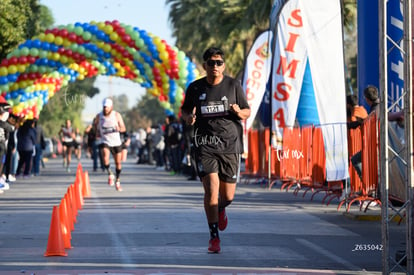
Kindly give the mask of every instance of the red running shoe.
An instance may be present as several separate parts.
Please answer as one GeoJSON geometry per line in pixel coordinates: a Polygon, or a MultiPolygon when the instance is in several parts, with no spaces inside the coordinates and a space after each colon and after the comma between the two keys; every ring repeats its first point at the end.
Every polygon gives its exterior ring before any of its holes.
{"type": "Polygon", "coordinates": [[[210,239],[209,242],[208,252],[211,253],[219,253],[221,249],[220,246],[220,239],[217,237],[210,239]]]}
{"type": "Polygon", "coordinates": [[[108,177],[108,184],[109,186],[113,186],[114,184],[115,176],[112,174],[111,173],[108,177]]]}
{"type": "Polygon", "coordinates": [[[122,188],[119,180],[118,179],[115,183],[115,185],[116,191],[122,192],[120,191],[122,191],[122,188]]]}
{"type": "Polygon", "coordinates": [[[220,231],[224,231],[226,228],[228,223],[228,219],[225,211],[225,209],[224,207],[222,211],[219,211],[219,218],[218,227],[220,231]]]}

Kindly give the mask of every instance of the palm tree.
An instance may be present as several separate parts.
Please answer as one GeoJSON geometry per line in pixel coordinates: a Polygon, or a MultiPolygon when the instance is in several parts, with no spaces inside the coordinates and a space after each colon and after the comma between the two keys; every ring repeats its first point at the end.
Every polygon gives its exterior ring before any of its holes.
{"type": "MultiPolygon", "coordinates": [[[[220,46],[226,53],[227,73],[234,76],[241,73],[243,70],[244,60],[254,40],[258,35],[269,27],[269,17],[273,0],[262,1],[248,0],[213,0],[209,1],[197,0],[166,0],[166,5],[170,5],[169,19],[173,29],[173,35],[176,39],[177,47],[184,52],[195,62],[201,64],[202,62],[201,57],[204,50],[210,46],[220,46]]],[[[357,40],[352,38],[355,33],[356,0],[343,0],[343,13],[345,32],[350,41],[357,40]]],[[[351,48],[350,52],[354,58],[356,43],[345,44],[351,48]]]]}
{"type": "Polygon", "coordinates": [[[243,70],[243,62],[254,39],[259,33],[268,28],[268,18],[270,13],[271,1],[237,0],[215,0],[211,1],[193,0],[166,0],[166,4],[170,6],[170,10],[169,19],[173,27],[173,34],[177,39],[177,46],[182,50],[196,62],[201,63],[201,57],[205,49],[211,46],[217,46],[222,48],[228,55],[226,58],[227,70],[230,75],[235,75],[243,70]]]}

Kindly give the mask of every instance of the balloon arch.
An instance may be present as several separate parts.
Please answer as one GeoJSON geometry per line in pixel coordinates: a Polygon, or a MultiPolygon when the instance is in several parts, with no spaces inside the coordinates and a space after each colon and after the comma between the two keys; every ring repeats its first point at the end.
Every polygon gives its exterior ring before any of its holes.
{"type": "Polygon", "coordinates": [[[146,89],[148,93],[157,98],[167,114],[177,113],[183,99],[186,86],[198,77],[198,72],[194,63],[181,51],[174,47],[169,45],[163,40],[143,30],[115,21],[80,23],[71,24],[47,30],[39,35],[21,44],[6,57],[0,64],[0,93],[11,106],[11,112],[16,115],[23,116],[29,119],[37,118],[43,107],[54,94],[71,82],[99,75],[122,77],[138,83],[146,89]]]}

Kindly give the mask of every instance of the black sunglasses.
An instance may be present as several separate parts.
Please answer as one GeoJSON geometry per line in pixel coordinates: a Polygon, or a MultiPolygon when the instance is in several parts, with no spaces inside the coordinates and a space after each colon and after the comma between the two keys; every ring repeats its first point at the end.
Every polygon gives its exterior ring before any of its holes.
{"type": "Polygon", "coordinates": [[[214,65],[218,66],[222,66],[224,63],[224,61],[222,60],[207,60],[206,63],[208,66],[213,67],[214,65]]]}

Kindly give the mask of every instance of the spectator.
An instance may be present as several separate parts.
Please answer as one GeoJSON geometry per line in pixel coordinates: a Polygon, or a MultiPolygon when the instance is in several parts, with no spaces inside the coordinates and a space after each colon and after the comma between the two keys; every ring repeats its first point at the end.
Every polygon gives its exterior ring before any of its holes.
{"type": "MultiPolygon", "coordinates": [[[[379,102],[378,91],[376,87],[371,85],[368,85],[364,90],[364,96],[367,103],[370,107],[369,115],[373,114],[377,115],[377,120],[379,120],[379,102]]],[[[351,162],[362,182],[362,151],[360,151],[351,157],[351,162]]],[[[356,121],[360,124],[362,124],[362,120],[361,122],[356,121]]],[[[358,123],[353,123],[356,124],[358,123]]]]}
{"type": "Polygon", "coordinates": [[[184,140],[185,152],[184,156],[186,159],[186,163],[185,163],[188,169],[188,173],[189,175],[188,180],[196,180],[197,178],[196,164],[195,161],[192,141],[194,133],[194,126],[192,125],[184,125],[184,140]]]}
{"type": "Polygon", "coordinates": [[[7,142],[7,148],[4,167],[4,177],[6,180],[6,182],[13,182],[16,180],[15,176],[19,159],[17,149],[17,130],[20,124],[21,119],[17,116],[11,114],[8,119],[9,123],[14,126],[14,128],[9,134],[9,136],[7,142]]]}
{"type": "Polygon", "coordinates": [[[146,130],[146,139],[145,143],[146,145],[146,149],[148,157],[147,162],[148,160],[148,164],[152,165],[154,164],[153,151],[153,132],[151,126],[148,126],[146,130]]]}
{"type": "Polygon", "coordinates": [[[40,165],[42,162],[43,151],[46,147],[46,141],[45,141],[43,128],[39,124],[37,120],[35,120],[34,123],[34,127],[36,130],[35,154],[33,158],[33,162],[32,173],[34,176],[38,176],[40,172],[40,165]]]}
{"type": "Polygon", "coordinates": [[[180,173],[181,169],[180,169],[182,157],[181,151],[182,132],[183,134],[182,128],[182,124],[177,121],[174,115],[170,115],[168,118],[168,124],[166,130],[166,146],[168,149],[168,155],[171,166],[171,175],[175,175],[180,173]]]}
{"type": "MultiPolygon", "coordinates": [[[[9,133],[12,132],[14,127],[8,122],[10,105],[3,99],[4,102],[0,102],[0,171],[3,171],[3,159],[6,153],[6,148],[7,140],[9,136],[9,133]]],[[[0,193],[1,193],[5,192],[2,190],[7,190],[10,188],[8,183],[7,183],[5,178],[1,177],[0,178],[0,193]]]]}
{"type": "Polygon", "coordinates": [[[28,118],[19,129],[17,133],[17,138],[18,142],[17,145],[17,149],[19,153],[19,160],[17,169],[16,176],[20,176],[23,169],[23,177],[26,178],[30,177],[31,165],[32,161],[32,157],[34,153],[36,141],[36,130],[34,127],[34,121],[28,118]]]}
{"type": "Polygon", "coordinates": [[[121,158],[124,163],[127,159],[128,151],[128,149],[131,143],[131,139],[130,136],[126,130],[124,133],[121,133],[122,145],[122,156],[121,158]]]}
{"type": "Polygon", "coordinates": [[[138,151],[137,160],[137,164],[142,164],[146,162],[145,154],[146,148],[146,132],[143,128],[139,128],[137,134],[137,140],[136,138],[138,151]]]}
{"type": "Polygon", "coordinates": [[[354,129],[360,126],[364,120],[368,117],[368,114],[366,110],[363,106],[359,106],[358,103],[358,97],[355,95],[348,95],[346,101],[347,99],[347,110],[348,124],[348,128],[353,129],[354,129]]]}
{"type": "Polygon", "coordinates": [[[164,153],[165,145],[163,131],[160,125],[158,127],[154,129],[153,138],[154,149],[154,153],[156,165],[156,169],[159,170],[164,170],[164,153]]]}

